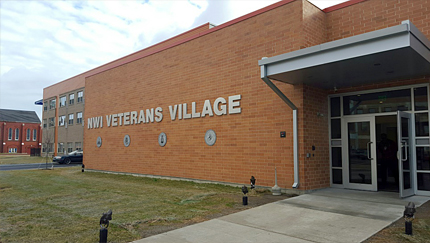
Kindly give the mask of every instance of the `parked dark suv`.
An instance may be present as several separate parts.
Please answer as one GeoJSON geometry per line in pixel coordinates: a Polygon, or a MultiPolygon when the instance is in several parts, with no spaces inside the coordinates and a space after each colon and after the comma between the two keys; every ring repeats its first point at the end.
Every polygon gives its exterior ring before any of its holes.
{"type": "Polygon", "coordinates": [[[61,164],[69,164],[73,162],[82,162],[83,160],[83,151],[74,151],[66,155],[60,156],[56,156],[53,158],[53,162],[57,162],[61,164]]]}

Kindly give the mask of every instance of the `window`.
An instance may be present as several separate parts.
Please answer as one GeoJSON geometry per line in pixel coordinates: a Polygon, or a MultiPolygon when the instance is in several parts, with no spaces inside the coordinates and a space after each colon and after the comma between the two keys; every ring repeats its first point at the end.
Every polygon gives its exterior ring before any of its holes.
{"type": "Polygon", "coordinates": [[[54,99],[52,100],[50,100],[50,110],[51,110],[56,108],[56,100],[54,99]]]}
{"type": "Polygon", "coordinates": [[[402,89],[404,90],[399,90],[379,92],[375,93],[364,94],[360,94],[348,96],[343,96],[343,107],[344,115],[352,115],[361,114],[378,113],[400,111],[411,111],[411,89],[402,89]]]}
{"type": "Polygon", "coordinates": [[[66,96],[62,96],[61,98],[60,96],[60,101],[59,106],[62,107],[66,106],[66,96]]]}
{"type": "Polygon", "coordinates": [[[72,114],[69,114],[68,123],[69,125],[73,125],[74,116],[73,112],[72,114]]]}
{"type": "Polygon", "coordinates": [[[49,143],[48,146],[48,153],[55,151],[54,150],[54,144],[53,143],[49,143]]]}
{"type": "Polygon", "coordinates": [[[12,132],[12,128],[9,128],[8,136],[8,140],[12,140],[12,135],[13,137],[12,132]]]}
{"type": "Polygon", "coordinates": [[[47,119],[44,119],[43,122],[43,128],[47,128],[47,119]]]}
{"type": "Polygon", "coordinates": [[[48,110],[48,103],[46,100],[44,103],[44,109],[43,107],[44,111],[46,111],[48,110]]]}
{"type": "Polygon", "coordinates": [[[414,93],[415,107],[415,111],[429,110],[428,109],[428,102],[427,91],[427,87],[423,87],[419,88],[414,88],[414,93]]]}
{"type": "Polygon", "coordinates": [[[67,145],[67,149],[68,153],[72,152],[73,150],[73,143],[72,142],[68,142],[67,145]]]}
{"type": "Polygon", "coordinates": [[[30,141],[31,135],[31,130],[29,129],[27,129],[26,137],[26,141],[30,141]]]}
{"type": "Polygon", "coordinates": [[[19,140],[19,130],[17,127],[15,130],[15,140],[19,140]]]}
{"type": "Polygon", "coordinates": [[[77,101],[78,103],[83,102],[83,91],[79,91],[78,93],[78,97],[77,101]]]}
{"type": "Polygon", "coordinates": [[[82,150],[81,143],[82,142],[75,142],[75,149],[81,151],[82,150]]]}
{"type": "Polygon", "coordinates": [[[64,126],[65,124],[65,116],[63,115],[64,116],[59,116],[59,121],[58,125],[60,126],[64,126]]]}
{"type": "Polygon", "coordinates": [[[56,152],[60,153],[64,153],[64,144],[62,143],[58,143],[58,151],[56,152]]]}
{"type": "Polygon", "coordinates": [[[78,112],[77,115],[77,122],[75,123],[80,124],[82,123],[82,112],[78,112]]]}
{"type": "Polygon", "coordinates": [[[73,105],[74,103],[74,94],[70,94],[69,97],[69,105],[73,105]]]}
{"type": "Polygon", "coordinates": [[[37,139],[37,129],[33,129],[33,141],[36,141],[37,139]]]}
{"type": "Polygon", "coordinates": [[[17,148],[9,148],[8,152],[11,153],[17,153],[17,148]]]}
{"type": "Polygon", "coordinates": [[[415,125],[416,135],[417,137],[420,136],[428,137],[429,135],[429,115],[426,111],[425,113],[416,113],[415,116],[415,125]]]}
{"type": "Polygon", "coordinates": [[[51,127],[55,126],[55,118],[53,117],[51,118],[49,118],[49,127],[51,127]]]}

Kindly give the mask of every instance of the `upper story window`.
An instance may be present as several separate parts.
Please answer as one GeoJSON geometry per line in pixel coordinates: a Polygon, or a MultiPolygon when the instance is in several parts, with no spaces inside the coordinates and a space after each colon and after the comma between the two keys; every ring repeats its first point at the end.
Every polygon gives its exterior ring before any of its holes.
{"type": "Polygon", "coordinates": [[[81,143],[82,142],[75,142],[75,149],[79,151],[82,150],[81,143]]]}
{"type": "Polygon", "coordinates": [[[19,140],[19,128],[16,128],[15,131],[15,140],[19,140]]]}
{"type": "Polygon", "coordinates": [[[82,123],[82,112],[78,112],[77,115],[77,122],[75,123],[80,124],[82,123]]]}
{"type": "Polygon", "coordinates": [[[64,153],[64,143],[58,143],[58,153],[64,153]]]}
{"type": "Polygon", "coordinates": [[[65,116],[63,115],[64,116],[59,116],[59,124],[57,125],[61,126],[64,126],[65,124],[65,116]]]}
{"type": "Polygon", "coordinates": [[[74,103],[74,94],[75,93],[69,95],[69,105],[73,105],[74,103]]]}
{"type": "Polygon", "coordinates": [[[72,113],[73,114],[69,114],[68,124],[71,125],[73,125],[74,118],[74,114],[72,113]]]}
{"type": "Polygon", "coordinates": [[[44,106],[43,110],[46,111],[48,110],[48,102],[46,101],[44,102],[44,106]]]}
{"type": "Polygon", "coordinates": [[[26,137],[26,141],[30,141],[31,135],[31,130],[29,129],[27,129],[26,137]]]}
{"type": "Polygon", "coordinates": [[[62,107],[66,106],[66,96],[62,96],[61,98],[60,96],[60,101],[59,106],[62,107]]]}
{"type": "Polygon", "coordinates": [[[70,153],[73,151],[73,143],[72,142],[68,142],[67,145],[67,152],[70,153]]]}
{"type": "Polygon", "coordinates": [[[12,132],[13,134],[13,129],[11,128],[9,128],[8,135],[8,140],[12,140],[12,135],[13,137],[12,132]]]}
{"type": "Polygon", "coordinates": [[[51,117],[50,119],[49,117],[49,127],[51,127],[55,126],[55,117],[51,117]]]}
{"type": "Polygon", "coordinates": [[[36,141],[37,139],[37,129],[33,129],[33,141],[36,141]]]}
{"type": "Polygon", "coordinates": [[[50,109],[55,109],[56,107],[56,101],[57,100],[53,99],[51,100],[50,101],[50,109]]]}
{"type": "Polygon", "coordinates": [[[43,122],[43,128],[47,128],[47,119],[44,119],[43,122]]]}
{"type": "Polygon", "coordinates": [[[83,91],[79,91],[78,93],[78,97],[77,101],[78,103],[83,102],[83,91]]]}

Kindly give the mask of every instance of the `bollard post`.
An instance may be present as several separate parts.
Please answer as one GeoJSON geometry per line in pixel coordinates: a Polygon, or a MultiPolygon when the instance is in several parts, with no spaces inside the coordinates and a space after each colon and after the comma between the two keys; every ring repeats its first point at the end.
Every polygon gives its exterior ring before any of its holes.
{"type": "Polygon", "coordinates": [[[243,199],[242,197],[243,200],[242,199],[243,204],[244,205],[248,205],[248,197],[247,196],[243,196],[243,199]]]}
{"type": "Polygon", "coordinates": [[[251,189],[255,189],[255,184],[256,180],[254,176],[251,176],[250,183],[251,181],[251,189]]]}
{"type": "Polygon", "coordinates": [[[112,220],[112,212],[110,209],[107,213],[103,213],[103,214],[100,220],[100,226],[101,228],[99,234],[99,243],[107,243],[108,232],[109,220],[112,220]]]}
{"type": "Polygon", "coordinates": [[[404,214],[405,224],[405,234],[410,235],[412,235],[412,221],[413,221],[415,217],[414,215],[416,211],[415,206],[416,205],[412,202],[409,202],[407,206],[405,206],[404,214]]]}
{"type": "Polygon", "coordinates": [[[248,193],[248,189],[245,185],[242,187],[242,191],[244,195],[242,199],[243,199],[242,201],[243,205],[248,205],[248,198],[246,194],[248,193]]]}
{"type": "Polygon", "coordinates": [[[100,229],[99,240],[100,238],[99,243],[107,243],[108,229],[103,227],[100,229]]]}

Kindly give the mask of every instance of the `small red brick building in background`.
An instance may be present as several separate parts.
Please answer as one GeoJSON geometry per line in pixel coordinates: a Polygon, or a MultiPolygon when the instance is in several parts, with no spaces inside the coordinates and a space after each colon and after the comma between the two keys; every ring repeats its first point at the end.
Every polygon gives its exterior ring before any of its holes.
{"type": "Polygon", "coordinates": [[[32,148],[40,149],[41,145],[40,143],[41,137],[41,122],[35,111],[10,110],[6,109],[0,109],[0,153],[23,153],[30,154],[32,148]]]}

